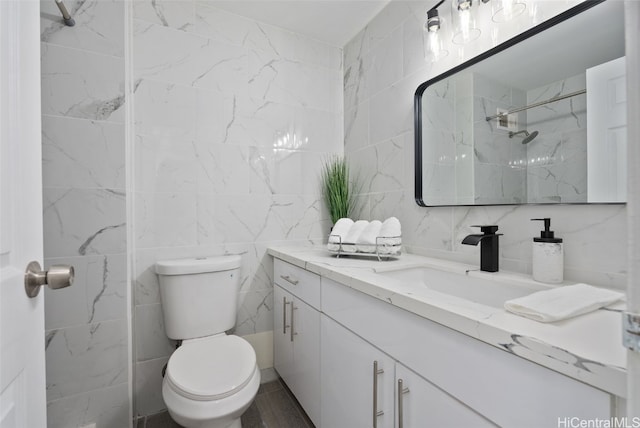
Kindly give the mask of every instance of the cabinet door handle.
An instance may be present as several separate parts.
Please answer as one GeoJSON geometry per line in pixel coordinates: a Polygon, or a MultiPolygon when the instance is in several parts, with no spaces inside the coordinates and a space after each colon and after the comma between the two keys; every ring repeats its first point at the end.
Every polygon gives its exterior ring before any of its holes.
{"type": "Polygon", "coordinates": [[[298,334],[294,331],[294,310],[297,310],[298,308],[294,306],[293,300],[289,303],[291,303],[290,310],[291,308],[290,316],[291,320],[290,321],[290,328],[291,326],[290,333],[290,341],[293,342],[294,340],[294,336],[298,334]]]}
{"type": "Polygon", "coordinates": [[[398,399],[398,428],[403,428],[403,395],[409,392],[409,388],[404,388],[402,379],[398,379],[397,393],[398,399]]]}
{"type": "Polygon", "coordinates": [[[378,375],[384,373],[384,370],[378,368],[378,360],[373,361],[373,411],[372,415],[373,419],[373,428],[377,428],[377,418],[385,413],[383,411],[378,411],[378,405],[377,401],[378,391],[378,375]]]}
{"type": "Polygon", "coordinates": [[[290,283],[293,285],[297,285],[299,282],[300,281],[296,279],[292,279],[291,276],[287,275],[280,275],[281,278],[290,283]]]}
{"type": "Polygon", "coordinates": [[[286,297],[285,295],[283,298],[283,334],[286,334],[286,330],[289,325],[287,325],[286,320],[286,305],[290,304],[292,302],[287,302],[286,297]]]}

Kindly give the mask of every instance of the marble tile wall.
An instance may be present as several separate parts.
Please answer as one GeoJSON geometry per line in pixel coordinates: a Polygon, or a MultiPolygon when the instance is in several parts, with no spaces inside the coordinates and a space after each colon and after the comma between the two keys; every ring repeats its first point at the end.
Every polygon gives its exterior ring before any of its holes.
{"type": "Polygon", "coordinates": [[[479,248],[460,244],[463,238],[474,231],[470,224],[498,224],[503,235],[501,239],[501,269],[531,273],[531,239],[538,234],[539,226],[530,218],[551,217],[558,236],[564,238],[566,279],[624,289],[626,278],[627,214],[625,205],[441,207],[421,208],[414,202],[413,133],[413,96],[418,85],[577,3],[571,2],[527,1],[528,12],[509,24],[494,24],[489,19],[483,22],[483,34],[479,39],[463,47],[447,45],[450,55],[434,64],[424,57],[422,30],[424,15],[436,2],[427,0],[415,2],[393,1],[344,47],[344,109],[345,153],[353,166],[360,169],[365,188],[360,198],[360,217],[367,219],[397,217],[402,221],[404,242],[411,251],[475,264],[479,263],[479,248]]]}
{"type": "Polygon", "coordinates": [[[75,282],[71,287],[54,291],[46,289],[45,310],[46,330],[47,416],[49,428],[64,428],[96,423],[97,427],[122,428],[129,426],[130,402],[128,332],[128,316],[130,304],[127,298],[126,211],[124,92],[125,61],[124,56],[124,5],[122,1],[102,0],[66,0],[66,5],[77,23],[74,27],[65,27],[54,1],[41,1],[42,126],[44,247],[45,266],[67,264],[75,266],[75,282]]]}
{"type": "MultiPolygon", "coordinates": [[[[144,0],[133,2],[133,53],[135,138],[133,158],[134,180],[135,373],[136,415],[149,415],[165,409],[161,396],[161,370],[175,346],[165,335],[157,278],[152,267],[157,260],[209,255],[242,254],[242,277],[235,335],[247,335],[272,330],[272,266],[265,254],[266,246],[279,241],[322,242],[329,229],[328,214],[320,196],[319,169],[327,154],[343,153],[342,50],[284,30],[217,9],[214,2],[144,0]]],[[[378,157],[381,163],[397,152],[392,148],[378,157]]],[[[403,163],[401,155],[390,162],[403,163]]]]}
{"type": "MultiPolygon", "coordinates": [[[[539,136],[527,146],[527,181],[529,202],[587,202],[587,128],[586,95],[579,95],[574,97],[529,110],[527,114],[527,127],[539,131],[539,136]]],[[[554,96],[566,94],[586,88],[586,73],[579,74],[527,92],[527,104],[546,100],[554,96]]]]}
{"type": "MultiPolygon", "coordinates": [[[[486,117],[497,114],[498,108],[502,111],[520,107],[526,104],[526,93],[522,90],[508,86],[480,73],[473,73],[473,153],[475,193],[474,200],[475,204],[492,203],[510,204],[527,202],[527,181],[526,146],[521,145],[522,137],[516,136],[509,138],[507,130],[499,129],[495,120],[487,121],[486,117]]],[[[527,127],[527,111],[514,114],[517,125],[512,131],[519,131],[527,127]]]]}

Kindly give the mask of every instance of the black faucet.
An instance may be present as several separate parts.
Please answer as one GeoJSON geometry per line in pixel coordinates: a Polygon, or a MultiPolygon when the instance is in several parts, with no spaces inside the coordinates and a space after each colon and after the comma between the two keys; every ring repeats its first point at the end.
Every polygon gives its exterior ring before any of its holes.
{"type": "Polygon", "coordinates": [[[480,227],[482,234],[472,234],[467,236],[463,239],[462,244],[477,246],[481,242],[480,255],[480,268],[482,271],[493,272],[497,272],[499,269],[499,236],[503,234],[495,234],[498,229],[498,225],[492,225],[484,226],[474,225],[473,227],[480,227]]]}

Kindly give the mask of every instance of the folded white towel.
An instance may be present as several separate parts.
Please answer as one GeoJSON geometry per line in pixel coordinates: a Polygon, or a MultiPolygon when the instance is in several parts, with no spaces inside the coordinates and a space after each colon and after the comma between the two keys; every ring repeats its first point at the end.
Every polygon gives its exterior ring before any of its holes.
{"type": "Polygon", "coordinates": [[[383,245],[387,246],[391,246],[400,245],[402,241],[401,240],[402,231],[401,230],[401,225],[399,221],[396,217],[390,217],[382,223],[381,228],[379,232],[379,238],[376,242],[379,246],[383,245]]]}
{"type": "Polygon", "coordinates": [[[353,224],[348,232],[344,241],[342,242],[347,245],[343,245],[342,250],[345,252],[356,253],[356,242],[358,241],[359,237],[369,223],[368,221],[364,220],[358,220],[353,224]]]}
{"type": "Polygon", "coordinates": [[[581,315],[611,304],[623,298],[624,294],[606,289],[598,288],[585,284],[576,284],[568,286],[561,286],[554,289],[537,292],[527,296],[510,300],[504,303],[505,309],[518,315],[542,322],[551,322],[565,319],[581,315]]]}
{"type": "Polygon", "coordinates": [[[340,242],[344,243],[346,238],[347,234],[355,222],[349,218],[340,218],[336,223],[330,233],[327,248],[332,251],[340,251],[340,242]]]}
{"type": "Polygon", "coordinates": [[[361,252],[370,253],[375,252],[376,239],[379,235],[380,229],[383,223],[378,220],[373,220],[366,226],[358,238],[356,243],[356,247],[357,251],[361,252]]]}

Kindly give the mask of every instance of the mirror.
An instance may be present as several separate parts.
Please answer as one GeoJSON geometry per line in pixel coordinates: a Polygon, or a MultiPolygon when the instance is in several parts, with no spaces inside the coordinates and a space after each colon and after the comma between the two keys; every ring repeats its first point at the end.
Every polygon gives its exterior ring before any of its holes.
{"type": "Polygon", "coordinates": [[[584,2],[457,67],[420,85],[415,93],[415,199],[420,206],[543,204],[572,203],[624,203],[626,196],[626,103],[623,2],[607,0],[584,2]]]}

